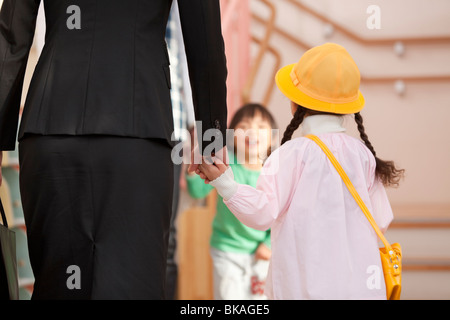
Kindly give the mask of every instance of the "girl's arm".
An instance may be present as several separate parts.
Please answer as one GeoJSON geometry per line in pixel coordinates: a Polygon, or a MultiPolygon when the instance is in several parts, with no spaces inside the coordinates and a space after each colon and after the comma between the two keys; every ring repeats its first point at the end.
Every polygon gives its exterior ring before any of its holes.
{"type": "Polygon", "coordinates": [[[298,154],[298,149],[289,148],[287,143],[273,152],[264,165],[255,188],[248,185],[238,183],[234,181],[234,176],[231,168],[226,166],[219,161],[215,162],[216,166],[203,164],[200,167],[201,171],[211,180],[210,184],[216,188],[218,192],[223,198],[224,202],[233,214],[244,224],[252,228],[259,230],[268,230],[276,219],[286,211],[292,198],[295,188],[296,183],[300,177],[302,162],[298,154]]]}
{"type": "Polygon", "coordinates": [[[372,208],[372,215],[381,231],[385,233],[393,219],[393,214],[391,206],[384,186],[380,180],[376,179],[373,185],[369,190],[369,194],[371,202],[372,208]]]}
{"type": "Polygon", "coordinates": [[[368,191],[370,202],[371,207],[369,209],[378,226],[382,233],[385,233],[393,219],[393,214],[392,210],[386,191],[385,187],[381,181],[381,180],[376,177],[376,161],[371,152],[367,148],[363,148],[367,154],[368,164],[366,167],[366,180],[371,182],[368,185],[368,191]]]}

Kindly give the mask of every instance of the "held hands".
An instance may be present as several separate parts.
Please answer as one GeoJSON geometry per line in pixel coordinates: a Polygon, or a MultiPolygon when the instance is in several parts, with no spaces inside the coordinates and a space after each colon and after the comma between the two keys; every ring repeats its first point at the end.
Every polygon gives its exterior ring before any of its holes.
{"type": "Polygon", "coordinates": [[[225,172],[228,167],[228,155],[227,148],[225,147],[209,157],[203,156],[199,153],[198,144],[193,150],[191,156],[191,163],[188,170],[189,173],[196,173],[208,184],[220,176],[225,172]]]}
{"type": "Polygon", "coordinates": [[[223,200],[227,200],[231,199],[238,189],[238,183],[235,182],[233,172],[231,168],[228,164],[228,155],[226,147],[224,147],[210,157],[201,156],[198,151],[198,148],[194,148],[192,156],[191,158],[200,157],[200,161],[196,161],[191,164],[188,170],[189,173],[196,173],[203,179],[206,184],[209,184],[215,188],[220,196],[222,196],[223,200]]]}
{"type": "Polygon", "coordinates": [[[210,158],[209,157],[205,158],[204,156],[203,161],[203,163],[199,165],[198,169],[196,171],[197,175],[198,173],[202,179],[205,180],[205,183],[208,183],[216,179],[222,175],[227,169],[228,165],[224,164],[219,158],[214,157],[210,158]]]}

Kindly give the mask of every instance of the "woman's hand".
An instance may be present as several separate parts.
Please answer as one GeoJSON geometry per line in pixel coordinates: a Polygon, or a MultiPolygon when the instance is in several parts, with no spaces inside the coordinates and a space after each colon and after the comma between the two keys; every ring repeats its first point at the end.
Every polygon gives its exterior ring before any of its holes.
{"type": "MultiPolygon", "coordinates": [[[[188,173],[192,174],[195,173],[199,174],[200,170],[199,169],[200,162],[204,162],[205,158],[201,155],[198,144],[195,144],[192,150],[191,155],[191,160],[190,164],[188,168],[188,173]]],[[[228,150],[226,146],[224,146],[224,147],[216,152],[213,153],[213,157],[219,159],[222,163],[227,164],[229,163],[228,154],[228,150]]]]}
{"type": "Polygon", "coordinates": [[[223,163],[219,158],[215,157],[210,159],[205,159],[204,157],[202,164],[201,163],[196,171],[197,174],[199,174],[201,178],[205,180],[205,184],[218,178],[219,177],[227,170],[228,166],[223,163]],[[213,163],[209,162],[211,161],[215,161],[213,163]]]}

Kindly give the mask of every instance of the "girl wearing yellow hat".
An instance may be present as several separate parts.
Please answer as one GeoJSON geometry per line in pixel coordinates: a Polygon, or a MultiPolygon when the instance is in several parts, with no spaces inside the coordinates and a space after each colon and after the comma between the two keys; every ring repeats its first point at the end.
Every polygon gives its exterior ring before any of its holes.
{"type": "Polygon", "coordinates": [[[392,162],[379,159],[365,132],[360,112],[364,105],[364,99],[359,89],[360,75],[358,68],[348,52],[341,46],[330,42],[307,51],[296,64],[286,66],[277,73],[276,82],[282,93],[292,101],[291,106],[293,117],[284,134],[281,147],[274,151],[266,161],[255,188],[235,182],[231,168],[216,159],[215,165],[201,164],[198,173],[215,187],[232,213],[243,223],[255,229],[264,230],[271,228],[272,256],[266,284],[266,295],[273,299],[387,299],[376,234],[327,156],[313,140],[306,138],[313,135],[325,143],[342,166],[383,233],[394,218],[384,186],[398,185],[404,170],[398,170],[392,162]],[[363,142],[346,134],[343,125],[343,116],[353,113],[363,142]],[[302,137],[291,139],[294,131],[302,126],[302,137]]]}

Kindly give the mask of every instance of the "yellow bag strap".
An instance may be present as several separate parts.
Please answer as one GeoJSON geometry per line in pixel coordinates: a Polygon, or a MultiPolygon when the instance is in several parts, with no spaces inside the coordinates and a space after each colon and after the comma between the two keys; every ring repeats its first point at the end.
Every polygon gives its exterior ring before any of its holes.
{"type": "Polygon", "coordinates": [[[389,243],[377,225],[371,214],[365,204],[361,198],[347,175],[337,160],[328,148],[317,136],[313,135],[308,135],[305,137],[312,140],[318,144],[328,157],[345,183],[348,189],[367,218],[374,229],[376,233],[383,243],[388,253],[392,252],[392,249],[389,243]]]}

